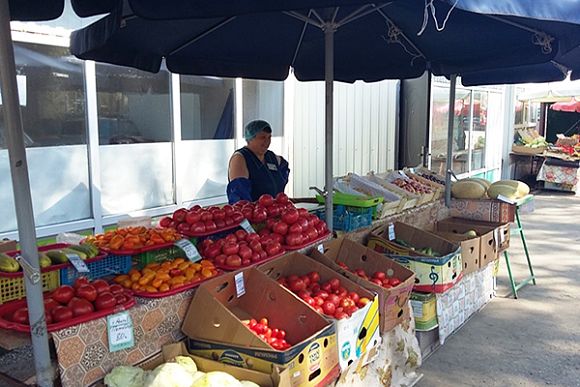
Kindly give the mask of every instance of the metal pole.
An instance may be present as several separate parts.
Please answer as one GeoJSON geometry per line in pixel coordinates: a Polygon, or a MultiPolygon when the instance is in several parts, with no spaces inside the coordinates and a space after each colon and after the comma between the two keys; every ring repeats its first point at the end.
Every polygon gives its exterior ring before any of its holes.
{"type": "Polygon", "coordinates": [[[39,263],[34,220],[27,165],[19,103],[15,64],[10,25],[10,16],[8,0],[0,0],[0,74],[2,97],[6,119],[6,141],[8,149],[20,243],[23,258],[22,265],[26,270],[23,276],[25,281],[27,305],[28,307],[37,383],[41,387],[53,385],[53,371],[50,356],[47,329],[45,319],[41,279],[39,269],[39,263]]]}
{"type": "Polygon", "coordinates": [[[446,175],[445,198],[445,203],[447,207],[450,207],[451,199],[451,181],[452,163],[453,141],[454,119],[454,115],[456,80],[456,74],[452,74],[450,78],[449,102],[448,117],[447,155],[446,160],[446,175]]]}
{"type": "Polygon", "coordinates": [[[333,230],[333,92],[334,70],[334,41],[335,25],[329,22],[325,24],[324,28],[325,40],[325,190],[326,194],[325,203],[326,222],[329,230],[333,230]]]}

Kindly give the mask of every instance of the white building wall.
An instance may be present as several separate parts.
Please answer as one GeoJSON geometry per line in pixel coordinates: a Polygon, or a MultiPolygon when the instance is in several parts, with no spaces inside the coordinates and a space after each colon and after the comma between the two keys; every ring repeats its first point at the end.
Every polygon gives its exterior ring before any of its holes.
{"type": "MultiPolygon", "coordinates": [[[[334,86],[334,139],[333,172],[334,176],[342,176],[349,172],[364,174],[370,171],[384,171],[395,166],[396,130],[398,119],[398,98],[399,81],[382,81],[374,83],[357,82],[353,84],[348,84],[336,82],[334,86]]],[[[289,147],[291,172],[290,191],[294,197],[312,196],[313,192],[309,190],[310,186],[324,187],[325,111],[325,101],[324,82],[299,82],[294,80],[292,85],[293,105],[293,124],[289,147]]]]}

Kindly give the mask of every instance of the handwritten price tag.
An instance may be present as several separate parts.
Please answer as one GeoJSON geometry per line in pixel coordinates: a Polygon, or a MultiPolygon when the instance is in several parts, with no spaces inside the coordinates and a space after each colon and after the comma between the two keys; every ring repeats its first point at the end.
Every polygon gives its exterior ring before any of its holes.
{"type": "Polygon", "coordinates": [[[255,231],[248,220],[246,219],[244,219],[241,223],[240,225],[246,232],[251,233],[256,233],[255,231]]]}
{"type": "Polygon", "coordinates": [[[202,258],[197,249],[190,240],[184,239],[182,239],[175,242],[174,245],[182,249],[190,261],[195,262],[200,261],[202,258]]]}
{"type": "Polygon", "coordinates": [[[74,254],[66,254],[67,257],[70,263],[73,265],[77,272],[82,273],[89,273],[90,271],[87,265],[86,264],[78,255],[74,254]]]}
{"type": "Polygon", "coordinates": [[[127,311],[124,311],[116,314],[107,316],[107,327],[109,347],[109,351],[113,352],[133,347],[134,345],[134,335],[132,319],[127,311]]]}

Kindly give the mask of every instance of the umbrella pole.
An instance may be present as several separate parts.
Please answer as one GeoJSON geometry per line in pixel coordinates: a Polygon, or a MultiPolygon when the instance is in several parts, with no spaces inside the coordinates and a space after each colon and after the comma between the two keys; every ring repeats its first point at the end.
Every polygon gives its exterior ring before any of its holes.
{"type": "Polygon", "coordinates": [[[445,205],[450,208],[451,198],[451,185],[452,163],[453,142],[454,120],[454,115],[456,84],[456,74],[452,74],[450,78],[449,103],[448,116],[448,127],[446,165],[446,171],[445,175],[446,179],[445,192],[445,205]]]}
{"type": "Polygon", "coordinates": [[[329,230],[333,231],[333,92],[334,70],[334,40],[335,26],[333,22],[325,23],[324,29],[325,39],[325,190],[326,194],[325,201],[325,206],[326,222],[329,230]]]}
{"type": "Polygon", "coordinates": [[[6,128],[5,135],[8,150],[20,244],[23,260],[20,261],[25,271],[23,276],[26,288],[26,297],[31,328],[31,336],[36,374],[36,383],[40,386],[53,386],[53,370],[50,356],[42,290],[42,282],[39,270],[39,263],[32,203],[22,125],[20,112],[14,55],[10,26],[10,16],[8,0],[0,0],[0,72],[2,96],[6,118],[6,128]]]}

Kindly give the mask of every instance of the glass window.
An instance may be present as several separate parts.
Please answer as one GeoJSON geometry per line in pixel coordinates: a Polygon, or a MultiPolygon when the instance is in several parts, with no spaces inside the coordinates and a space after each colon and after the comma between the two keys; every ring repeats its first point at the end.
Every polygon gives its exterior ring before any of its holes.
{"type": "MultiPolygon", "coordinates": [[[[68,48],[25,43],[14,43],[16,67],[23,126],[25,134],[25,146],[32,147],[63,145],[86,144],[85,104],[83,67],[81,61],[71,56],[68,48]]],[[[0,147],[5,148],[3,107],[0,99],[0,147]]]]}
{"type": "Polygon", "coordinates": [[[284,136],[284,130],[283,126],[284,118],[284,91],[283,82],[277,81],[251,80],[243,80],[243,120],[244,124],[255,119],[261,119],[269,122],[272,128],[272,136],[284,136]]]}
{"type": "Polygon", "coordinates": [[[181,100],[182,140],[230,139],[234,138],[235,131],[234,120],[234,81],[230,79],[225,79],[213,77],[189,76],[180,76],[181,100]]]}
{"type": "Polygon", "coordinates": [[[168,142],[172,141],[169,86],[170,82],[170,73],[163,70],[156,74],[149,73],[130,68],[103,64],[97,64],[97,90],[99,133],[99,141],[101,145],[114,144],[168,142]]]}
{"type": "Polygon", "coordinates": [[[486,137],[488,122],[488,117],[487,113],[488,109],[488,93],[486,92],[475,91],[473,94],[474,101],[472,114],[473,124],[470,140],[471,160],[471,170],[477,170],[485,167],[485,159],[486,137]]]}

